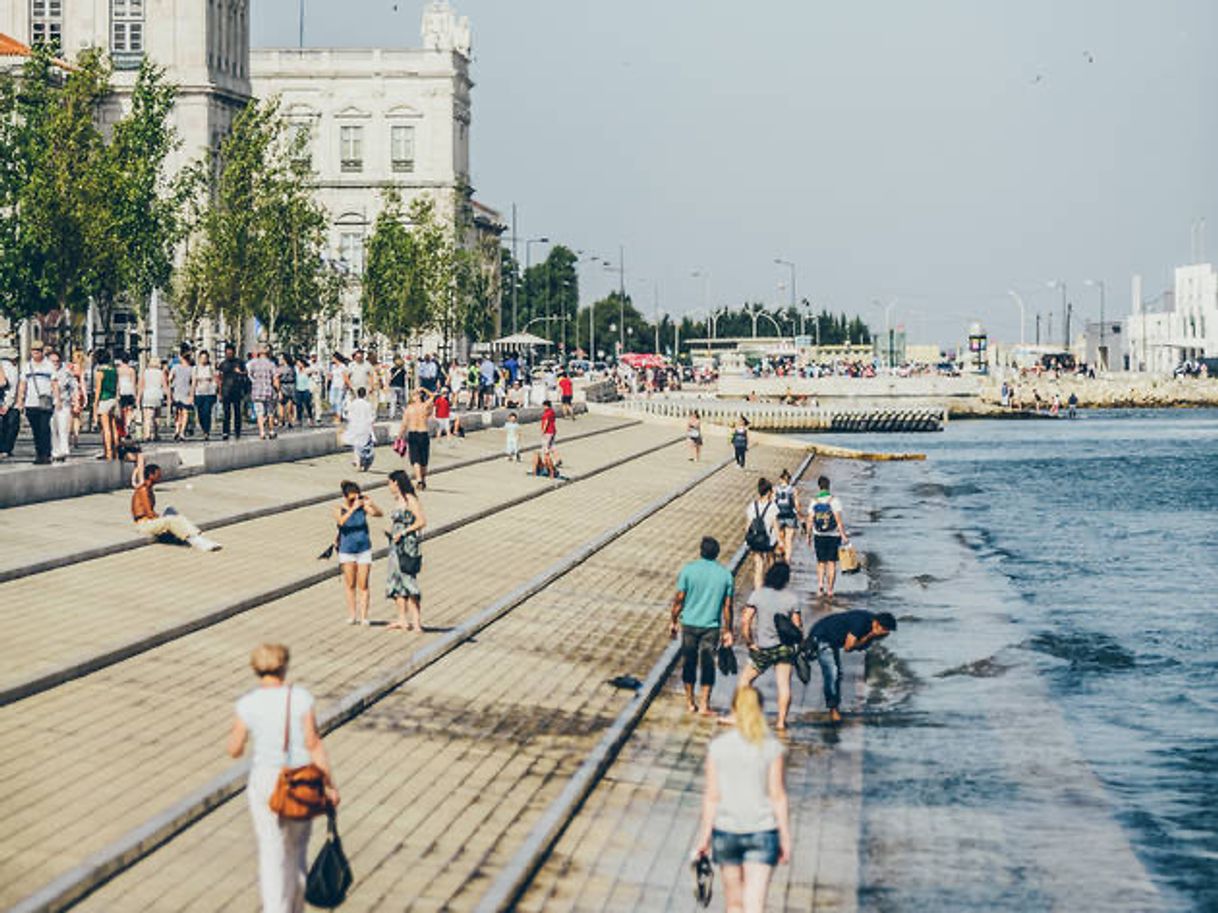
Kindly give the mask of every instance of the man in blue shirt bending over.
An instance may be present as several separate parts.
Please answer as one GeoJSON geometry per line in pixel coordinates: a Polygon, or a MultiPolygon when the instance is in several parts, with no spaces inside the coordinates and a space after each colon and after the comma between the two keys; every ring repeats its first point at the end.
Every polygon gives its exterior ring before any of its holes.
{"type": "Polygon", "coordinates": [[[897,629],[897,623],[892,614],[887,612],[873,613],[863,610],[850,610],[829,615],[814,624],[802,647],[808,655],[815,655],[821,668],[825,698],[831,721],[838,722],[841,718],[839,709],[841,697],[841,651],[851,652],[864,651],[877,641],[897,629]]]}
{"type": "Polygon", "coordinates": [[[714,715],[709,706],[710,694],[715,678],[716,651],[720,644],[732,646],[733,575],[716,560],[720,550],[719,542],[712,537],[704,537],[701,542],[699,559],[686,564],[680,572],[671,611],[670,636],[675,639],[679,630],[681,637],[682,678],[689,712],[697,712],[707,716],[714,715]],[[699,704],[694,704],[694,687],[698,679],[699,665],[701,686],[699,704]]]}

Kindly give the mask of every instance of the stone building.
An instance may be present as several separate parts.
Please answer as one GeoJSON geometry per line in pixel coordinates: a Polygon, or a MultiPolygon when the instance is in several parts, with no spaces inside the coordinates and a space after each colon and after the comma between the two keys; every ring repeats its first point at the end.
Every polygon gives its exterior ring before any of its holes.
{"type": "MultiPolygon", "coordinates": [[[[250,61],[254,93],[260,97],[279,96],[283,113],[301,130],[307,132],[310,163],[316,173],[317,197],[331,215],[331,247],[339,264],[357,274],[362,269],[364,241],[382,207],[385,191],[396,188],[405,206],[418,195],[432,196],[439,219],[453,221],[470,188],[471,53],[469,19],[458,17],[445,0],[433,0],[423,11],[420,49],[276,48],[254,49],[250,61]]],[[[364,342],[358,309],[352,304],[325,333],[325,343],[347,349],[364,342]]],[[[488,235],[495,239],[505,228],[497,213],[481,205],[473,205],[471,233],[462,242],[474,246],[488,235]]]]}
{"type": "MultiPolygon", "coordinates": [[[[317,178],[317,198],[331,216],[330,257],[341,268],[357,274],[363,266],[363,243],[382,205],[384,190],[396,187],[405,204],[420,193],[433,196],[439,217],[451,219],[460,201],[469,200],[470,228],[462,243],[488,251],[487,273],[498,277],[498,238],[506,226],[496,212],[470,200],[471,41],[468,18],[458,17],[446,0],[428,0],[422,15],[420,48],[360,49],[328,48],[250,48],[249,0],[0,0],[0,32],[27,43],[50,43],[67,61],[91,45],[107,50],[114,64],[115,105],[102,115],[111,120],[125,102],[140,62],[146,56],[164,68],[168,80],[180,88],[173,121],[183,141],[170,169],[217,152],[236,115],[251,98],[278,95],[286,117],[309,135],[309,153],[317,178]]],[[[120,315],[119,342],[133,346],[150,345],[163,354],[179,341],[171,314],[161,294],[149,304],[149,327],[140,335],[133,315],[120,315]]],[[[358,310],[358,290],[351,291],[344,313],[320,334],[319,346],[349,348],[364,341],[358,310]]],[[[20,65],[20,56],[6,57],[0,46],[0,65],[20,65]]],[[[214,342],[214,333],[205,332],[201,341],[214,342]]]]}
{"type": "MultiPolygon", "coordinates": [[[[68,62],[85,48],[98,47],[109,53],[113,67],[113,103],[102,112],[103,121],[114,121],[127,103],[141,60],[146,56],[165,69],[167,80],[179,86],[173,121],[182,142],[168,164],[171,170],[216,150],[236,115],[250,98],[248,0],[5,0],[0,3],[0,32],[27,44],[49,44],[68,62]]],[[[165,351],[177,341],[172,316],[158,294],[150,304],[148,329],[143,342],[165,351]]],[[[115,316],[120,344],[139,344],[133,314],[115,316]]],[[[8,62],[19,66],[22,61],[13,56],[8,62]]]]}

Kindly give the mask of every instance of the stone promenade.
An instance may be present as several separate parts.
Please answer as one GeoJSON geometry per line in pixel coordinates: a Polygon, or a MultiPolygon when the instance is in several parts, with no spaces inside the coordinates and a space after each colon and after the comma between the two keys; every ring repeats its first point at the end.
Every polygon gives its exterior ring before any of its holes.
{"type": "MultiPolygon", "coordinates": [[[[373,628],[348,627],[335,567],[316,558],[333,533],[327,497],[352,470],[342,455],[201,477],[165,486],[160,498],[198,521],[223,524],[210,534],[226,547],[216,554],[132,542],[124,492],[7,510],[0,525],[0,544],[11,577],[0,584],[0,723],[10,735],[0,753],[8,788],[0,799],[0,907],[8,908],[68,874],[76,884],[38,908],[118,911],[256,910],[254,854],[244,796],[213,798],[189,816],[190,827],[106,882],[99,862],[130,837],[237,770],[222,752],[234,699],[254,684],[246,665],[249,648],[263,640],[287,641],[293,651],[293,678],[315,692],[323,720],[353,694],[389,675],[393,688],[326,736],[345,799],[339,821],[358,878],[346,910],[471,910],[632,696],[606,683],[621,672],[644,678],[667,645],[666,607],[678,565],[694,556],[702,534],[718,535],[728,557],[743,537],[743,510],[759,474],[797,465],[799,452],[758,447],[745,473],[730,465],[727,445],[713,439],[695,464],[672,428],[592,415],[559,425],[567,482],[536,479],[499,457],[503,433],[491,431],[435,447],[435,480],[423,497],[431,534],[424,546],[424,634],[389,633],[380,562],[373,570],[373,628]],[[51,554],[62,556],[63,567],[23,575],[22,567],[51,554]],[[71,560],[101,542],[119,550],[92,560],[71,560]],[[496,620],[465,635],[464,628],[498,605],[496,620]]],[[[615,766],[697,768],[709,730],[677,714],[666,695],[654,705],[622,760],[615,766]]],[[[538,908],[572,894],[564,885],[580,850],[564,842],[524,902],[538,908]]],[[[603,831],[614,812],[616,776],[597,791],[567,835],[603,831]]],[[[651,813],[684,834],[686,807],[680,803],[651,813]]],[[[383,451],[365,481],[375,486],[398,461],[383,451]]],[[[797,885],[791,909],[809,909],[810,894],[797,885]]],[[[802,782],[793,770],[793,794],[821,802],[802,782]]],[[[684,898],[686,873],[677,865],[671,891],[684,898]]],[[[571,884],[590,881],[581,862],[571,884]]],[[[692,779],[676,792],[697,792],[692,779]]]]}

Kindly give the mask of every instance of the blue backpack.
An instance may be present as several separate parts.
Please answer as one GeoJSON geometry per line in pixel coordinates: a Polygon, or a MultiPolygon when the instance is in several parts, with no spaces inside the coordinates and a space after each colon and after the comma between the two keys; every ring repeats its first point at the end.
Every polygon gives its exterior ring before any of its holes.
{"type": "Polygon", "coordinates": [[[837,521],[829,498],[818,498],[812,508],[813,533],[824,535],[832,534],[837,532],[837,521]]]}

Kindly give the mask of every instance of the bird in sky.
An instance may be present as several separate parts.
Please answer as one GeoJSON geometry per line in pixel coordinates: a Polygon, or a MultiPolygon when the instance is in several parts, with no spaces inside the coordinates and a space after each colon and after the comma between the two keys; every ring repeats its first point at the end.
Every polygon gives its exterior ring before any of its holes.
{"type": "Polygon", "coordinates": [[[1085,61],[1090,64],[1094,63],[1095,59],[1093,54],[1088,51],[1084,51],[1083,54],[1085,61]]]}

